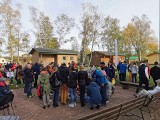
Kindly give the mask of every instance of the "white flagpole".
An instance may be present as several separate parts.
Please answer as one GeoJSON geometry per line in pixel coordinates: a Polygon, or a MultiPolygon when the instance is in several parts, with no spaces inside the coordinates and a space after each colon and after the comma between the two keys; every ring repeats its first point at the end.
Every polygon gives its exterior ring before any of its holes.
{"type": "Polygon", "coordinates": [[[118,48],[117,39],[115,39],[115,57],[116,55],[115,63],[116,67],[118,64],[118,48]]]}

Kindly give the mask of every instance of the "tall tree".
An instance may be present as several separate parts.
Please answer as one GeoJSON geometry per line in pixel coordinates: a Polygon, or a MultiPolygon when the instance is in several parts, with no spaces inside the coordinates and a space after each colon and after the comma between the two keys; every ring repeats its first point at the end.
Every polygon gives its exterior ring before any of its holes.
{"type": "Polygon", "coordinates": [[[136,31],[135,27],[131,24],[130,23],[127,25],[128,26],[124,28],[122,32],[122,36],[121,47],[122,47],[121,52],[125,54],[125,57],[129,59],[129,57],[133,54],[134,50],[133,51],[132,41],[134,41],[136,35],[135,31],[136,31]]]}
{"type": "Polygon", "coordinates": [[[44,15],[44,13],[33,7],[30,8],[31,13],[32,17],[31,15],[31,21],[35,29],[34,33],[36,38],[35,46],[45,48],[43,47],[48,48],[58,48],[59,46],[57,40],[54,36],[53,31],[53,26],[51,22],[49,17],[44,15]]]}
{"type": "Polygon", "coordinates": [[[147,48],[147,44],[151,42],[155,42],[155,39],[153,38],[154,34],[153,35],[153,30],[152,30],[150,25],[151,23],[146,15],[142,15],[140,18],[136,16],[135,15],[132,19],[132,23],[135,28],[135,32],[134,30],[135,34],[134,39],[130,39],[133,41],[131,41],[134,49],[135,49],[135,51],[138,57],[139,61],[143,59],[146,54],[147,51],[145,51],[149,48],[147,48]]]}
{"type": "Polygon", "coordinates": [[[119,43],[121,39],[120,40],[121,36],[121,32],[120,29],[119,20],[116,18],[111,18],[110,16],[106,16],[108,17],[104,18],[104,22],[102,27],[103,29],[101,35],[102,33],[102,40],[101,38],[102,42],[102,47],[106,49],[108,50],[106,51],[110,51],[114,52],[114,46],[115,48],[114,43],[115,39],[117,39],[118,43],[119,43]]]}
{"type": "Polygon", "coordinates": [[[90,64],[92,57],[92,52],[94,47],[97,42],[97,41],[100,37],[100,31],[102,26],[101,25],[102,21],[102,17],[99,13],[98,11],[98,7],[93,5],[90,3],[86,3],[82,5],[83,9],[83,13],[81,22],[82,24],[82,28],[83,26],[82,30],[81,35],[82,33],[82,49],[81,51],[82,63],[86,62],[85,61],[85,49],[89,46],[87,45],[91,45],[91,53],[90,60],[89,64],[90,64]]]}
{"type": "Polygon", "coordinates": [[[16,45],[16,40],[15,36],[16,32],[15,34],[17,27],[17,25],[19,25],[20,12],[20,8],[18,4],[16,8],[13,8],[12,5],[11,0],[2,0],[0,3],[0,23],[1,21],[0,27],[1,29],[0,33],[1,31],[1,37],[2,35],[4,40],[5,40],[7,47],[7,49],[11,59],[11,61],[13,61],[13,57],[15,52],[14,53],[14,48],[16,45]]]}
{"type": "Polygon", "coordinates": [[[62,14],[56,18],[55,23],[55,31],[57,36],[58,34],[58,42],[61,48],[61,44],[62,45],[67,42],[68,42],[68,39],[65,38],[67,34],[69,34],[71,30],[75,25],[75,20],[72,18],[71,18],[68,16],[64,14],[62,14]]]}
{"type": "Polygon", "coordinates": [[[72,47],[71,45],[72,49],[72,50],[77,51],[79,51],[79,44],[76,38],[77,37],[72,37],[71,36],[70,41],[72,41],[72,47]]]}

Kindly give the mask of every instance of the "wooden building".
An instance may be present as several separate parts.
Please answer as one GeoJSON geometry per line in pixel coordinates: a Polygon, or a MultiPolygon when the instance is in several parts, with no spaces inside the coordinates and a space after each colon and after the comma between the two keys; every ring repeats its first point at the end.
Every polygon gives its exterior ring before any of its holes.
{"type": "Polygon", "coordinates": [[[59,64],[59,65],[64,62],[65,63],[67,64],[68,63],[72,61],[76,62],[77,64],[78,58],[78,52],[76,51],[71,50],[55,49],[39,48],[33,48],[30,52],[31,55],[32,53],[32,63],[37,63],[35,62],[41,63],[46,66],[47,65],[52,62],[55,62],[59,64]]]}
{"type": "Polygon", "coordinates": [[[156,62],[160,63],[160,53],[159,52],[155,52],[155,53],[150,54],[146,57],[148,57],[148,63],[153,65],[154,63],[154,62],[158,61],[156,62]]]}
{"type": "MultiPolygon", "coordinates": [[[[116,58],[115,53],[111,52],[99,51],[93,51],[92,54],[91,64],[98,66],[100,62],[105,62],[107,64],[110,60],[113,64],[114,63],[116,62],[116,58]]],[[[119,61],[123,62],[125,58],[124,55],[120,54],[118,56],[118,61],[119,61]]],[[[91,55],[91,54],[88,55],[90,59],[91,55]]]]}

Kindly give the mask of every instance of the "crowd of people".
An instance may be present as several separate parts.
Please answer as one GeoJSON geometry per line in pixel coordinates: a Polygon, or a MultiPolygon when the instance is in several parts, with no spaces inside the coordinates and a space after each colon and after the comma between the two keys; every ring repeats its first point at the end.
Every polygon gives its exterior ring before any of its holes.
{"type": "MultiPolygon", "coordinates": [[[[75,62],[71,62],[73,63],[68,64],[68,68],[65,63],[62,63],[60,67],[56,64],[55,63],[51,63],[47,66],[43,66],[37,63],[33,64],[28,63],[23,69],[22,66],[18,64],[6,64],[3,68],[1,65],[1,71],[0,73],[2,78],[7,78],[11,81],[10,82],[12,86],[14,82],[14,78],[16,81],[16,87],[19,87],[20,83],[24,85],[24,93],[28,98],[32,98],[33,96],[32,89],[35,88],[40,91],[42,92],[42,96],[43,102],[44,103],[43,108],[45,109],[50,106],[50,97],[53,93],[53,107],[57,107],[59,106],[59,102],[63,105],[67,104],[69,97],[69,107],[75,107],[77,102],[77,94],[78,96],[79,94],[80,98],[81,107],[85,107],[86,100],[91,110],[93,109],[93,105],[96,104],[96,108],[98,109],[100,108],[100,104],[106,105],[106,101],[108,101],[111,94],[107,94],[107,90],[112,92],[112,83],[108,84],[110,80],[114,79],[115,72],[114,68],[110,62],[108,65],[108,67],[106,67],[104,62],[100,62],[100,67],[95,68],[93,64],[87,72],[82,65],[78,66],[77,66],[75,62]],[[59,97],[60,95],[60,99],[59,101],[59,97]],[[111,90],[108,89],[111,88],[111,90]]],[[[1,80],[1,82],[5,83],[4,81],[1,80]]]]}
{"type": "Polygon", "coordinates": [[[24,93],[28,98],[32,98],[34,95],[32,91],[33,87],[37,89],[37,96],[43,100],[43,109],[49,108],[51,104],[50,98],[53,102],[52,104],[54,108],[58,107],[60,102],[63,105],[69,105],[69,107],[76,107],[77,99],[78,94],[80,98],[81,107],[84,107],[87,102],[91,110],[93,110],[95,104],[97,109],[99,109],[101,105],[106,105],[109,100],[111,96],[115,91],[115,85],[114,87],[116,76],[115,72],[117,68],[120,81],[126,81],[126,74],[128,69],[129,77],[130,81],[137,82],[137,74],[139,74],[139,85],[136,91],[137,96],[141,88],[144,88],[147,92],[149,89],[149,83],[150,75],[152,76],[156,87],[157,85],[157,80],[160,79],[160,69],[157,62],[155,62],[154,67],[150,68],[147,62],[143,61],[138,67],[135,63],[130,63],[128,66],[125,61],[119,63],[116,68],[110,61],[107,65],[102,61],[98,66],[91,65],[89,69],[85,70],[83,65],[78,66],[73,60],[68,66],[64,63],[61,64],[61,66],[53,62],[45,66],[41,65],[43,64],[35,63],[36,64],[27,63],[25,67],[22,67],[22,65],[13,63],[13,64],[9,63],[4,66],[0,65],[1,69],[0,74],[0,97],[5,93],[5,88],[11,96],[8,86],[8,82],[10,82],[12,86],[14,83],[14,78],[16,81],[16,87],[22,84],[24,85],[24,93]],[[69,103],[68,101],[69,98],[69,103]]]}

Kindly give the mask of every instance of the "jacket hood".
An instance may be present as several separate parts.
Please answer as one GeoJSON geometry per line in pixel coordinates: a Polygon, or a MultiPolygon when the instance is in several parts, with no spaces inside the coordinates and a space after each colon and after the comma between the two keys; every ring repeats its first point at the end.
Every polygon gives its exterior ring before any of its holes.
{"type": "Polygon", "coordinates": [[[40,75],[41,73],[41,75],[45,75],[49,73],[46,71],[41,71],[40,75]]]}
{"type": "Polygon", "coordinates": [[[5,85],[5,83],[4,82],[0,82],[0,87],[4,87],[5,85]]]}
{"type": "Polygon", "coordinates": [[[90,85],[90,86],[95,87],[97,87],[97,84],[95,82],[91,82],[90,85]]]}

